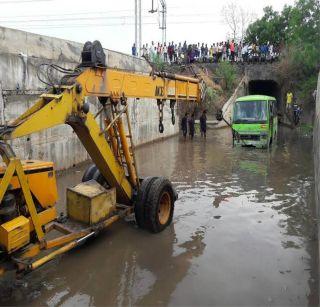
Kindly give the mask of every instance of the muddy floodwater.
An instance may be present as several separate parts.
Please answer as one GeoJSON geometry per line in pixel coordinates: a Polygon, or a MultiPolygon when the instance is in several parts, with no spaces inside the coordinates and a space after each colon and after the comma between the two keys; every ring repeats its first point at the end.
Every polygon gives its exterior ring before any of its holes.
{"type": "MultiPolygon", "coordinates": [[[[80,306],[125,305],[217,305],[257,306],[318,305],[317,233],[315,215],[313,162],[311,137],[284,128],[279,132],[278,142],[269,150],[259,150],[251,148],[232,148],[230,130],[209,130],[208,137],[205,141],[197,135],[194,141],[183,141],[179,136],[141,147],[136,151],[140,176],[162,175],[170,178],[179,194],[172,225],[160,234],[151,234],[136,227],[133,221],[121,221],[95,239],[52,262],[15,283],[4,282],[1,286],[1,303],[7,305],[16,304],[80,306]]],[[[58,179],[63,204],[64,197],[62,191],[80,181],[84,167],[72,170],[58,179]]]]}

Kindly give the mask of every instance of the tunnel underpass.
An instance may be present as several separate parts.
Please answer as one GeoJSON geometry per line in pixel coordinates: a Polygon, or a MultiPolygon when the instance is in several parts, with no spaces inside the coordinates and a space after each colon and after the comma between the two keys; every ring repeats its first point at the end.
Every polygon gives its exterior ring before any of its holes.
{"type": "Polygon", "coordinates": [[[250,80],[248,86],[248,94],[251,95],[259,94],[264,95],[272,96],[276,98],[277,102],[277,106],[280,111],[281,109],[282,99],[281,94],[281,90],[279,84],[273,80],[250,80]]]}

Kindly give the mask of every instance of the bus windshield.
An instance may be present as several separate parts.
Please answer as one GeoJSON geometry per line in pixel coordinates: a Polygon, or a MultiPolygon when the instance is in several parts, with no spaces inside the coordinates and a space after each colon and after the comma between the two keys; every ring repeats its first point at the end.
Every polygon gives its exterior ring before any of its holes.
{"type": "Polygon", "coordinates": [[[267,101],[241,101],[235,103],[234,110],[233,123],[266,123],[267,121],[267,101]]]}

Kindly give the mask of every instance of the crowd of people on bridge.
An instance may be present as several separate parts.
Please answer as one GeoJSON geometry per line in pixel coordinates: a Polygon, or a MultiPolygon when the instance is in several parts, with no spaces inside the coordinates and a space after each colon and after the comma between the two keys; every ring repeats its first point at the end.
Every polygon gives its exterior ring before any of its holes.
{"type": "MultiPolygon", "coordinates": [[[[258,44],[259,43],[236,42],[233,40],[226,40],[228,41],[213,43],[209,45],[205,43],[190,44],[185,41],[184,43],[178,43],[172,42],[163,44],[159,42],[154,44],[153,40],[150,45],[148,43],[143,45],[140,52],[141,56],[146,58],[152,62],[154,62],[159,59],[168,64],[178,64],[199,62],[212,63],[223,61],[242,63],[272,62],[278,59],[280,54],[280,50],[279,47],[270,42],[258,44]]],[[[134,43],[132,49],[132,55],[138,56],[138,50],[134,43]]]]}

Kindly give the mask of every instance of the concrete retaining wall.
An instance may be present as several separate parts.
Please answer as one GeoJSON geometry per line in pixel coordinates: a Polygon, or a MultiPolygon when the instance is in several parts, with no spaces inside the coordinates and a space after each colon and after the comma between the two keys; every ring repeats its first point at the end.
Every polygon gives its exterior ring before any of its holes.
{"type": "MultiPolygon", "coordinates": [[[[74,68],[79,62],[83,44],[6,28],[0,27],[0,87],[3,91],[4,103],[0,98],[0,111],[1,117],[6,122],[16,117],[33,104],[41,91],[45,90],[45,86],[37,77],[38,66],[42,63],[55,63],[67,68],[74,68]]],[[[12,145],[17,155],[22,158],[30,158],[54,161],[58,170],[65,169],[88,159],[88,155],[72,130],[69,126],[60,126],[13,141],[12,145]]],[[[164,119],[165,133],[159,134],[158,130],[158,109],[155,100],[147,99],[135,102],[130,98],[129,103],[129,109],[132,119],[133,138],[136,145],[140,145],[163,137],[167,137],[178,132],[178,124],[171,126],[171,114],[168,106],[164,111],[164,119]]],[[[145,73],[149,73],[151,69],[147,62],[139,58],[106,49],[107,66],[115,68],[124,69],[145,73]]],[[[98,103],[93,102],[91,109],[93,113],[98,107],[98,103]]]]}
{"type": "MultiPolygon", "coordinates": [[[[232,119],[233,107],[236,100],[238,98],[245,95],[244,85],[245,81],[245,77],[243,77],[239,83],[237,87],[230,98],[228,100],[223,106],[222,108],[222,112],[224,117],[227,122],[231,123],[232,119]]],[[[218,125],[219,127],[226,126],[226,124],[224,121],[220,121],[218,125]]]]}

